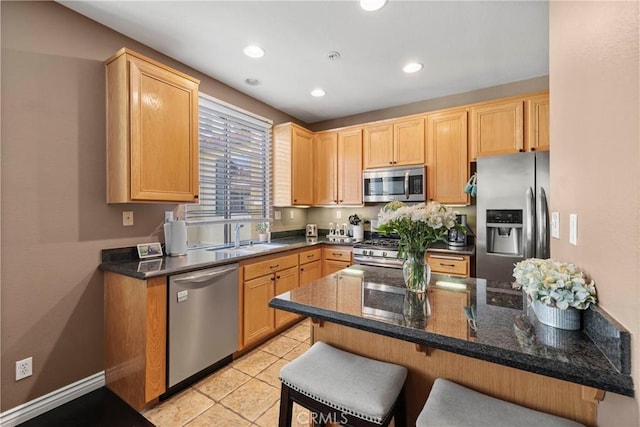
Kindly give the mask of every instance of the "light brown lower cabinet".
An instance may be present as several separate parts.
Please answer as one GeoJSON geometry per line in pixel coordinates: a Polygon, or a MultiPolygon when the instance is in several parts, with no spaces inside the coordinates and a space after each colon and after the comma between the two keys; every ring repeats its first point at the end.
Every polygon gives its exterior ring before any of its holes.
{"type": "Polygon", "coordinates": [[[322,250],[319,248],[300,252],[299,254],[299,285],[302,286],[319,279],[322,277],[322,250]]]}
{"type": "Polygon", "coordinates": [[[433,273],[437,273],[463,277],[470,277],[470,256],[466,255],[451,255],[426,253],[426,259],[433,273]]]}
{"type": "Polygon", "coordinates": [[[298,253],[286,255],[277,255],[261,257],[253,261],[248,261],[241,265],[242,284],[241,289],[242,295],[241,322],[242,326],[241,343],[243,348],[260,341],[282,327],[296,320],[299,316],[292,313],[273,309],[268,306],[269,301],[276,295],[298,287],[299,282],[298,271],[298,253]]]}
{"type": "Polygon", "coordinates": [[[343,246],[339,246],[326,246],[322,248],[322,275],[325,276],[331,274],[348,267],[352,264],[352,250],[343,246]]]}
{"type": "Polygon", "coordinates": [[[166,366],[167,278],[163,276],[142,280],[110,272],[104,272],[105,359],[106,386],[133,407],[138,410],[159,397],[166,389],[166,366]]]}

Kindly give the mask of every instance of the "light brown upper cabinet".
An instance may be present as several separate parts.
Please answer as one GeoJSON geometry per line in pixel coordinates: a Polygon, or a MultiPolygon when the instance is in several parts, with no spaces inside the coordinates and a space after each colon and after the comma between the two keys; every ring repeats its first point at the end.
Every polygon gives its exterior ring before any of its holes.
{"type": "Polygon", "coordinates": [[[526,99],[525,109],[526,115],[526,119],[525,123],[526,133],[525,145],[529,151],[550,151],[549,124],[549,93],[538,95],[526,99]]]}
{"type": "Polygon", "coordinates": [[[415,117],[413,118],[396,120],[388,122],[369,125],[364,126],[364,134],[363,165],[365,169],[416,164],[423,164],[425,160],[424,143],[424,117],[415,117]]]}
{"type": "Polygon", "coordinates": [[[520,99],[486,103],[475,105],[470,108],[470,138],[471,162],[481,156],[507,154],[515,153],[524,151],[524,101],[520,99]]]}
{"type": "Polygon", "coordinates": [[[337,131],[316,133],[315,138],[315,162],[314,166],[315,176],[315,188],[314,205],[362,205],[362,128],[358,127],[337,131]]]}
{"type": "Polygon", "coordinates": [[[461,110],[450,110],[429,114],[426,119],[427,135],[426,140],[427,164],[428,199],[442,203],[455,204],[469,204],[469,196],[462,191],[469,177],[469,166],[467,154],[467,109],[461,110]]]}
{"type": "Polygon", "coordinates": [[[107,107],[107,203],[166,202],[172,203],[197,202],[199,186],[198,125],[198,80],[130,50],[123,48],[106,61],[107,107]]]}
{"type": "Polygon", "coordinates": [[[273,154],[273,172],[274,206],[294,206],[298,205],[309,206],[313,204],[314,188],[313,180],[314,172],[313,168],[314,142],[314,136],[312,132],[293,123],[285,123],[274,127],[273,154]]]}

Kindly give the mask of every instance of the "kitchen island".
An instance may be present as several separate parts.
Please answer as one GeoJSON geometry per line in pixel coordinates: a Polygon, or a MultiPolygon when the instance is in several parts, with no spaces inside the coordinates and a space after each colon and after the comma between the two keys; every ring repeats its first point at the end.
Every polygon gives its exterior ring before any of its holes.
{"type": "Polygon", "coordinates": [[[566,331],[552,328],[538,322],[523,304],[522,292],[512,289],[509,283],[502,284],[481,279],[464,279],[441,275],[432,275],[425,305],[405,297],[401,270],[356,265],[273,298],[270,303],[271,307],[308,316],[313,319],[312,342],[321,341],[358,354],[403,365],[410,370],[405,388],[409,426],[414,422],[426,399],[435,378],[443,377],[483,393],[528,407],[572,419],[587,425],[596,425],[598,401],[602,400],[606,391],[633,397],[633,384],[630,374],[630,345],[628,332],[599,308],[593,308],[584,312],[584,325],[582,331],[566,331]],[[422,306],[429,317],[420,317],[422,306]]]}

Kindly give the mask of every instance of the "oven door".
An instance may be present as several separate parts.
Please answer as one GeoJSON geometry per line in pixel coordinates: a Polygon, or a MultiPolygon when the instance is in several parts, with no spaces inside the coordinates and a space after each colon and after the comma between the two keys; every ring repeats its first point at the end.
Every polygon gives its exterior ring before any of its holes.
{"type": "Polygon", "coordinates": [[[367,170],[363,171],[363,198],[364,202],[387,202],[396,200],[403,201],[426,201],[426,178],[424,165],[416,167],[402,168],[393,168],[374,170],[367,170]]]}

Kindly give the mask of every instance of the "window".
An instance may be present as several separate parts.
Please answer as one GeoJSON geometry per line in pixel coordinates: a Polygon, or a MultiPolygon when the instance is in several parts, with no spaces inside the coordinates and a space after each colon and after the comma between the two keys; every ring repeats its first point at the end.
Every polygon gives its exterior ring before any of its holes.
{"type": "Polygon", "coordinates": [[[204,94],[200,94],[199,103],[200,188],[199,203],[186,205],[185,216],[189,228],[188,233],[189,247],[196,247],[222,245],[233,242],[232,223],[241,222],[244,226],[241,230],[241,239],[246,240],[253,236],[253,227],[248,226],[252,223],[267,221],[270,216],[271,174],[271,134],[272,122],[224,103],[204,94]]]}

